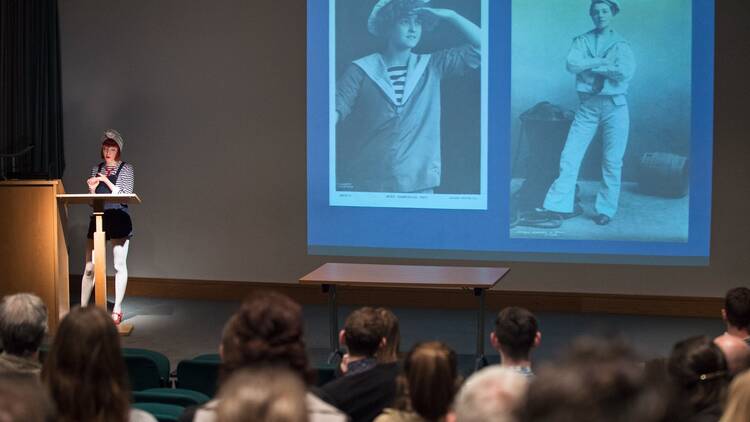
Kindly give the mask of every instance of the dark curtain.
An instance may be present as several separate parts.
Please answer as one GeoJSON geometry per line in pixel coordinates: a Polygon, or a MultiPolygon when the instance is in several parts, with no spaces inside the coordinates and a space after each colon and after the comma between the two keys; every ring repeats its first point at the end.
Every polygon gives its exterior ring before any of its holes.
{"type": "Polygon", "coordinates": [[[0,176],[20,178],[61,178],[64,168],[61,93],[60,50],[57,0],[0,0],[0,162],[0,172],[5,171],[0,176]],[[11,159],[6,156],[26,150],[32,146],[29,151],[16,159],[15,169],[11,169],[11,159]]]}

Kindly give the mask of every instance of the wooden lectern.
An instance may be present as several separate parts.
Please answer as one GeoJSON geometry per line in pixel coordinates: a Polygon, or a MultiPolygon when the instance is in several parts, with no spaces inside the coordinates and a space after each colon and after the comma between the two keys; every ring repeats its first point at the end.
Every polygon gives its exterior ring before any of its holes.
{"type": "MultiPolygon", "coordinates": [[[[93,209],[93,214],[95,218],[96,230],[94,234],[94,272],[95,302],[97,306],[107,310],[106,277],[106,235],[103,229],[103,222],[104,208],[106,203],[126,204],[140,204],[142,200],[135,194],[59,194],[56,198],[63,204],[89,204],[93,209]]],[[[133,328],[131,324],[121,324],[117,327],[121,335],[129,335],[133,328]]]]}
{"type": "Polygon", "coordinates": [[[62,180],[17,180],[15,181],[0,181],[0,296],[17,293],[26,292],[38,295],[47,306],[49,316],[48,325],[50,334],[55,335],[60,320],[69,312],[69,291],[68,252],[64,234],[66,214],[64,209],[57,204],[56,195],[64,193],[62,180]]]}

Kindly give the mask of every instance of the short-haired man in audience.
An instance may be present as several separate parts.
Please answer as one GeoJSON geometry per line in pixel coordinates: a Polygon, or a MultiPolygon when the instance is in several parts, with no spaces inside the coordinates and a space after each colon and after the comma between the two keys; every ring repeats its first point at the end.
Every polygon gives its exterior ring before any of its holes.
{"type": "Polygon", "coordinates": [[[727,334],[724,334],[715,338],[714,342],[722,351],[726,359],[728,368],[732,376],[733,376],[748,369],[750,365],[750,346],[744,341],[738,337],[727,334]]]}
{"type": "Polygon", "coordinates": [[[47,330],[47,322],[48,316],[47,307],[38,296],[26,293],[21,293],[5,296],[0,303],[0,336],[2,340],[3,350],[0,356],[0,373],[11,373],[31,375],[38,377],[41,371],[41,366],[38,356],[38,351],[47,330]]]}
{"type": "Polygon", "coordinates": [[[502,366],[508,367],[528,377],[533,376],[530,354],[532,349],[538,346],[541,341],[541,333],[538,328],[537,318],[528,310],[518,307],[507,307],[500,311],[496,319],[494,331],[490,335],[492,347],[500,353],[502,366]]]}
{"type": "Polygon", "coordinates": [[[514,413],[523,400],[528,386],[528,378],[509,368],[493,365],[474,373],[462,386],[456,397],[454,405],[454,412],[449,414],[445,421],[449,422],[508,422],[515,421],[514,413]]]}
{"type": "Polygon", "coordinates": [[[726,324],[726,333],[739,338],[750,344],[750,289],[743,287],[738,287],[730,290],[726,294],[724,307],[722,310],[722,316],[726,324]]]}
{"type": "Polygon", "coordinates": [[[344,328],[340,333],[339,338],[341,344],[348,348],[348,359],[344,375],[322,387],[320,393],[321,398],[349,415],[353,422],[369,422],[379,415],[395,398],[398,368],[396,363],[378,363],[375,353],[386,345],[387,325],[376,308],[364,307],[354,311],[347,317],[344,328]]]}

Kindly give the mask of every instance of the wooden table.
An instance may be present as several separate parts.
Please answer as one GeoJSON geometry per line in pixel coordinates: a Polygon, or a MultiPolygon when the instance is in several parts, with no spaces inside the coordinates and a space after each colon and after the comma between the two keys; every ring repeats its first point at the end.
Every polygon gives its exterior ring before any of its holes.
{"type": "Polygon", "coordinates": [[[329,320],[331,359],[341,353],[338,344],[338,316],[336,298],[336,286],[345,286],[387,288],[414,287],[429,288],[457,288],[471,290],[478,299],[476,356],[476,369],[487,364],[484,354],[484,337],[485,291],[494,286],[509,272],[509,268],[491,267],[463,267],[357,264],[327,263],[298,280],[302,284],[320,285],[324,293],[328,293],[329,320]]]}

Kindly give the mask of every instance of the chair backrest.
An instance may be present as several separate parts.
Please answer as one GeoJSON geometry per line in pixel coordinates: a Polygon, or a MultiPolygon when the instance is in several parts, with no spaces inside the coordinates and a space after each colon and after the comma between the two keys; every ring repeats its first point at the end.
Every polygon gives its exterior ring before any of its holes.
{"type": "Polygon", "coordinates": [[[318,366],[314,366],[314,370],[316,371],[316,386],[320,387],[335,379],[336,377],[336,365],[330,364],[325,363],[318,366]]]}
{"type": "Polygon", "coordinates": [[[217,353],[212,353],[208,354],[202,354],[194,357],[192,360],[207,361],[216,362],[220,362],[221,358],[219,354],[217,353]]]}
{"type": "Polygon", "coordinates": [[[133,403],[132,407],[148,412],[156,418],[160,422],[177,422],[184,411],[184,407],[170,404],[154,403],[133,403]]]}
{"type": "Polygon", "coordinates": [[[181,388],[188,389],[200,392],[212,397],[216,394],[218,374],[220,362],[205,360],[182,360],[177,366],[176,375],[177,373],[176,387],[181,388]]]}
{"type": "Polygon", "coordinates": [[[146,349],[127,348],[123,348],[123,355],[130,380],[132,390],[137,391],[152,388],[165,387],[169,386],[169,377],[170,369],[168,357],[158,352],[146,349]]]}
{"type": "Polygon", "coordinates": [[[139,403],[154,403],[171,404],[186,407],[201,405],[211,400],[207,395],[196,391],[179,388],[152,388],[144,390],[132,392],[134,402],[139,403]]]}

